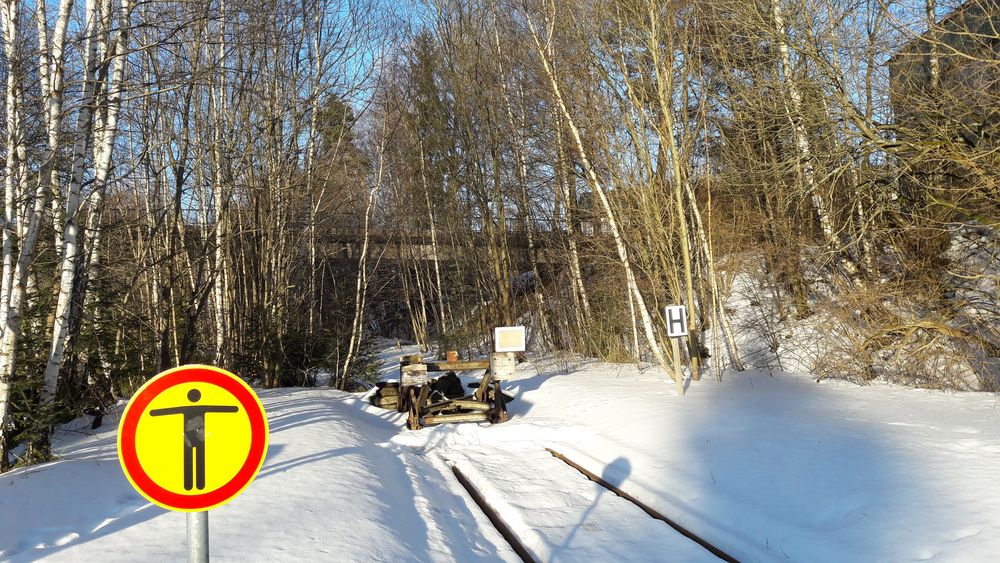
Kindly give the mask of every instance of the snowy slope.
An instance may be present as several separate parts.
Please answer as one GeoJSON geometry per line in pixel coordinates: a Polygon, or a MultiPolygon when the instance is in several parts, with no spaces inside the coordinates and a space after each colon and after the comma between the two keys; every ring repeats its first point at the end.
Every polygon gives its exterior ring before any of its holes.
{"type": "MultiPolygon", "coordinates": [[[[326,389],[288,389],[260,392],[271,423],[271,447],[260,476],[239,498],[211,513],[212,558],[219,560],[440,561],[519,560],[457,482],[449,465],[466,474],[537,559],[549,561],[710,561],[713,556],[544,452],[547,447],[560,452],[743,561],[990,561],[1000,550],[1000,491],[995,482],[1000,460],[1000,412],[996,395],[948,394],[883,386],[861,387],[782,374],[751,373],[692,383],[684,397],[677,397],[659,370],[548,358],[519,365],[517,379],[506,384],[519,396],[510,406],[512,421],[496,426],[469,424],[405,431],[401,415],[371,407],[359,396],[326,389]]],[[[0,475],[0,560],[184,560],[184,516],[149,505],[127,484],[116,459],[113,424],[94,431],[81,420],[60,433],[60,461],[0,475]]],[[[386,349],[386,375],[393,373],[393,357],[413,350],[386,349]]]]}

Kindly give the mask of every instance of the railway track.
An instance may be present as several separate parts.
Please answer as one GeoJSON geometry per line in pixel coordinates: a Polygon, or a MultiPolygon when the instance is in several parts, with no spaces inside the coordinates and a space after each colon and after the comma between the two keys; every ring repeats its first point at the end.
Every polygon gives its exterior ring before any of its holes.
{"type": "Polygon", "coordinates": [[[622,490],[612,475],[599,476],[557,451],[546,447],[543,451],[504,451],[506,455],[459,457],[447,460],[457,480],[519,557],[526,562],[545,562],[553,560],[625,560],[716,561],[737,562],[735,558],[665,515],[622,490]],[[559,483],[558,490],[552,490],[551,483],[559,483]],[[545,481],[535,478],[541,474],[546,475],[545,481]]]}

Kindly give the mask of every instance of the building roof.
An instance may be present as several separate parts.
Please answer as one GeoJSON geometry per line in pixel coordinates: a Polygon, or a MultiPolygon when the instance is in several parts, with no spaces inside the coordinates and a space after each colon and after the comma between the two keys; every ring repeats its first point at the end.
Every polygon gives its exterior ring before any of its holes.
{"type": "MultiPolygon", "coordinates": [[[[992,13],[1000,18],[1000,0],[969,0],[954,9],[935,23],[940,28],[946,28],[969,11],[975,8],[982,8],[984,13],[992,13]]],[[[906,55],[925,54],[918,51],[913,47],[923,41],[929,31],[924,32],[911,38],[890,57],[889,64],[900,55],[906,55]]]]}

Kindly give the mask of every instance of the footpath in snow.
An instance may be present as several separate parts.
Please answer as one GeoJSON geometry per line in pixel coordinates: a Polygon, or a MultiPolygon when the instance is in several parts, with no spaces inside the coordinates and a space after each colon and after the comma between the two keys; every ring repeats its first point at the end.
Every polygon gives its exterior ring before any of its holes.
{"type": "MultiPolygon", "coordinates": [[[[390,443],[403,424],[398,415],[373,408],[356,397],[327,388],[258,391],[269,417],[271,442],[267,459],[255,482],[236,500],[210,512],[210,548],[213,561],[473,561],[518,560],[504,541],[453,482],[442,479],[439,471],[422,458],[390,443]]],[[[66,429],[59,449],[63,460],[0,475],[0,561],[183,561],[186,557],[185,514],[169,512],[146,502],[127,482],[116,458],[114,427],[107,425],[98,431],[66,429]]]]}
{"type": "MultiPolygon", "coordinates": [[[[465,474],[536,559],[547,561],[711,561],[715,557],[545,452],[553,448],[742,561],[991,561],[1000,550],[1000,490],[995,483],[1000,460],[1000,403],[994,394],[951,394],[884,386],[860,387],[801,376],[755,372],[692,383],[681,398],[657,369],[547,358],[519,365],[517,377],[504,385],[518,398],[509,405],[511,421],[500,425],[461,424],[406,431],[403,415],[369,406],[363,396],[326,389],[284,389],[259,392],[271,424],[271,447],[260,476],[240,497],[211,513],[211,551],[213,559],[248,561],[516,561],[520,560],[455,479],[452,465],[465,474]]],[[[58,436],[61,460],[0,475],[0,560],[184,560],[185,516],[152,506],[132,490],[117,464],[114,422],[94,431],[81,419],[58,436]]],[[[385,349],[385,376],[393,374],[397,356],[414,350],[385,349]]]]}

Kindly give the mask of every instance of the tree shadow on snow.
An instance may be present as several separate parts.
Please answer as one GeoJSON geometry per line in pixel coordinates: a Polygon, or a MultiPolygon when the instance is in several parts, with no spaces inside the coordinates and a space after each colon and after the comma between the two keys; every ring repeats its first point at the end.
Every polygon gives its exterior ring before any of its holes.
{"type": "MultiPolygon", "coordinates": [[[[0,560],[31,561],[48,556],[73,546],[119,532],[167,513],[164,509],[151,504],[134,491],[118,465],[117,456],[100,455],[85,459],[62,460],[47,466],[1,477],[0,489],[6,489],[0,496],[0,513],[4,514],[4,523],[0,528],[0,560]],[[22,479],[31,480],[29,485],[12,486],[22,479]],[[105,464],[114,464],[115,468],[106,468],[105,464]]],[[[107,442],[114,443],[114,437],[93,443],[94,448],[107,442]]]]}
{"type": "Polygon", "coordinates": [[[708,379],[692,383],[686,397],[676,397],[666,408],[680,410],[663,433],[664,450],[680,454],[665,468],[639,466],[631,483],[640,499],[655,498],[660,502],[650,504],[740,560],[769,559],[803,561],[885,560],[903,557],[884,544],[893,523],[885,521],[886,508],[924,486],[907,475],[911,469],[895,447],[858,413],[864,410],[855,388],[850,396],[804,377],[756,372],[729,375],[721,384],[708,379]],[[665,487],[656,479],[657,471],[673,472],[672,487],[665,487]]]}
{"type": "MultiPolygon", "coordinates": [[[[602,486],[595,483],[597,494],[576,525],[560,546],[552,550],[550,561],[555,562],[563,551],[571,545],[573,539],[581,529],[586,527],[591,514],[601,501],[605,494],[612,495],[614,494],[602,486]]],[[[624,457],[618,457],[604,468],[601,477],[605,482],[615,487],[619,487],[631,475],[631,463],[624,457]]]]}

